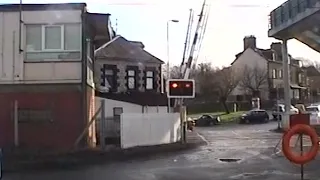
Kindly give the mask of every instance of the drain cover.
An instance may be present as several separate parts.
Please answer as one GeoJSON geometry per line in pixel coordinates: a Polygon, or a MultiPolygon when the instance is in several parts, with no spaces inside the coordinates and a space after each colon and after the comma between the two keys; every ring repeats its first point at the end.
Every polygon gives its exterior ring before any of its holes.
{"type": "Polygon", "coordinates": [[[236,162],[241,160],[242,159],[232,158],[220,158],[222,159],[218,159],[222,162],[236,162]]]}

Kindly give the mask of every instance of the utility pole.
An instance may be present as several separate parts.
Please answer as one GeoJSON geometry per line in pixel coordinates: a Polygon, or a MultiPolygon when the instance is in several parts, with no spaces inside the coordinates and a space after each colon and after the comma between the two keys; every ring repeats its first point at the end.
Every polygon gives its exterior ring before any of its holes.
{"type": "MultiPolygon", "coordinates": [[[[172,22],[177,23],[180,21],[176,20],[168,20],[167,23],[167,82],[169,78],[170,80],[170,50],[169,52],[170,48],[169,43],[170,45],[169,38],[169,23],[172,22]]],[[[168,113],[170,113],[170,99],[168,96],[167,100],[168,98],[168,113]]]]}

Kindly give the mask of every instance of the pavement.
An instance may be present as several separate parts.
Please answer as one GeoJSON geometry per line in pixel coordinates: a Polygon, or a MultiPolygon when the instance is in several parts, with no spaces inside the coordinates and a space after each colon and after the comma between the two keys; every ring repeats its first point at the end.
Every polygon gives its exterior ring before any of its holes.
{"type": "MultiPolygon", "coordinates": [[[[213,180],[217,179],[222,180],[230,179],[239,180],[243,179],[250,180],[291,180],[300,179],[300,166],[294,165],[282,156],[280,149],[275,147],[278,143],[281,137],[281,133],[276,133],[269,130],[277,128],[276,121],[265,124],[249,125],[223,125],[211,127],[196,128],[194,132],[189,134],[188,143],[201,143],[199,147],[187,150],[150,156],[140,156],[139,158],[108,162],[104,163],[71,169],[49,170],[36,171],[13,173],[3,173],[3,180],[41,180],[45,179],[50,180],[67,180],[71,179],[84,180],[102,180],[106,179],[127,180],[178,180],[182,179],[187,180],[213,180]]],[[[319,179],[320,172],[319,170],[320,158],[318,158],[305,166],[305,179],[319,179]]]]}

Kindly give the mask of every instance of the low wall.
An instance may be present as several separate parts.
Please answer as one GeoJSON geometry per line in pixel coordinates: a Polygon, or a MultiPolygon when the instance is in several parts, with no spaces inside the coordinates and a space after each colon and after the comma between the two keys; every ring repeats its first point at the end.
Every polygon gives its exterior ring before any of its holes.
{"type": "Polygon", "coordinates": [[[139,146],[147,146],[165,144],[177,142],[181,139],[180,126],[180,117],[179,113],[122,113],[120,121],[121,144],[121,148],[125,149],[127,148],[139,146]]]}

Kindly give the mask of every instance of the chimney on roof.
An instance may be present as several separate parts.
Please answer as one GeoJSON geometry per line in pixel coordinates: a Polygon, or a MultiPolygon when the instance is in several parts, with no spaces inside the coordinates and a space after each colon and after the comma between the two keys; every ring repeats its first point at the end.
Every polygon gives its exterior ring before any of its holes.
{"type": "Polygon", "coordinates": [[[272,49],[274,51],[275,55],[276,58],[274,60],[280,61],[282,58],[282,43],[280,42],[273,42],[272,44],[271,42],[270,49],[272,49]]]}
{"type": "Polygon", "coordinates": [[[244,50],[248,49],[249,48],[256,49],[256,37],[252,35],[248,36],[245,36],[243,40],[244,42],[244,50]]]}

